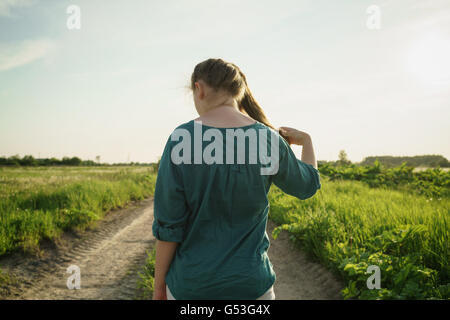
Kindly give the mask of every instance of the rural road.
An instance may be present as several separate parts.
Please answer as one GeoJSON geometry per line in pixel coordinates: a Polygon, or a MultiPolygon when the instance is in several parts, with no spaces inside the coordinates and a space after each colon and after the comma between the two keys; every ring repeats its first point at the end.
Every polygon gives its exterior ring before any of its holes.
{"type": "MultiPolygon", "coordinates": [[[[0,268],[17,275],[20,283],[4,298],[11,299],[43,299],[47,300],[60,299],[134,299],[138,296],[137,283],[138,277],[137,272],[141,270],[148,252],[154,247],[155,241],[151,229],[153,218],[153,199],[146,199],[127,208],[113,211],[104,218],[94,229],[86,231],[81,235],[66,235],[56,246],[49,245],[45,248],[41,258],[26,258],[8,258],[0,260],[0,268]],[[70,265],[78,265],[80,272],[81,286],[80,290],[69,290],[66,283],[70,274],[66,272],[70,265]]],[[[303,299],[340,299],[339,290],[343,287],[329,272],[320,265],[312,262],[289,241],[287,233],[282,231],[276,241],[270,236],[275,224],[269,220],[267,230],[271,243],[268,254],[277,276],[274,288],[276,299],[296,300],[303,299]]]]}

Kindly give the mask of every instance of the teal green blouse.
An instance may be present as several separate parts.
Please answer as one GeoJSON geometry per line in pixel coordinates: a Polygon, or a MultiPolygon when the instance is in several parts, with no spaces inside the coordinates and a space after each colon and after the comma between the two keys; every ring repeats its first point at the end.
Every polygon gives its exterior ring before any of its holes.
{"type": "Polygon", "coordinates": [[[268,193],[272,182],[286,193],[301,199],[306,199],[314,195],[321,186],[318,170],[296,158],[288,143],[275,131],[259,122],[248,126],[236,128],[215,128],[203,125],[201,129],[202,135],[211,128],[214,135],[200,139],[194,133],[194,119],[177,127],[167,141],[159,166],[154,197],[154,220],[152,228],[153,234],[159,240],[179,243],[165,280],[175,299],[196,299],[200,300],[213,299],[248,299],[253,300],[261,296],[274,284],[276,277],[267,253],[270,244],[266,229],[269,208],[268,193]],[[271,156],[272,136],[277,139],[279,148],[278,171],[268,175],[261,174],[261,168],[269,166],[258,157],[256,163],[250,161],[252,143],[249,137],[245,137],[245,150],[238,149],[238,138],[234,140],[234,161],[226,160],[226,153],[232,150],[226,142],[227,136],[225,132],[230,129],[241,129],[246,133],[250,130],[257,132],[266,132],[266,136],[257,134],[257,152],[267,147],[267,154],[271,156]],[[195,156],[195,146],[201,146],[201,151],[209,150],[210,154],[219,156],[218,148],[213,152],[208,147],[214,141],[223,145],[223,163],[198,162],[198,152],[195,156]],[[185,138],[191,148],[180,149],[180,144],[185,138]],[[245,152],[245,163],[239,163],[238,156],[245,152]],[[180,164],[179,155],[185,161],[180,164]],[[172,155],[179,156],[174,162],[172,155]]]}

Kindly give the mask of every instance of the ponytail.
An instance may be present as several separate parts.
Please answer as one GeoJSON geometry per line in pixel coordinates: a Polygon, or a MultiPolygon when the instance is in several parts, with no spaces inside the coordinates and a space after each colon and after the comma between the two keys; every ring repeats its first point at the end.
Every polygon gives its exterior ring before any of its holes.
{"type": "Polygon", "coordinates": [[[250,117],[259,122],[276,131],[288,142],[289,142],[288,138],[275,129],[273,125],[269,121],[260,105],[258,103],[253,96],[247,84],[246,78],[244,74],[238,69],[243,80],[244,80],[245,90],[244,94],[239,103],[239,108],[244,110],[250,117]]]}
{"type": "Polygon", "coordinates": [[[243,109],[250,117],[259,122],[273,129],[274,129],[273,125],[270,123],[261,107],[260,106],[254,98],[249,88],[247,87],[246,86],[245,92],[242,98],[239,103],[239,106],[241,110],[243,109]]]}

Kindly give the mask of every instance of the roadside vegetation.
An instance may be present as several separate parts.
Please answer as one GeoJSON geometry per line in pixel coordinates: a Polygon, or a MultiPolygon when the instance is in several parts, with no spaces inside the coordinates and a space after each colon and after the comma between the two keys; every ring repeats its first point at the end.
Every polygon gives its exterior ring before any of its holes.
{"type": "Polygon", "coordinates": [[[148,252],[147,251],[147,256],[146,261],[142,269],[138,274],[139,278],[137,284],[138,296],[137,298],[141,300],[151,300],[153,296],[154,287],[154,283],[155,263],[156,250],[155,248],[148,252]]]}
{"type": "Polygon", "coordinates": [[[17,250],[32,251],[39,248],[39,242],[44,239],[54,240],[64,231],[76,229],[83,229],[100,219],[111,209],[124,207],[132,201],[143,199],[153,194],[156,177],[152,168],[146,167],[24,167],[12,168],[0,167],[0,256],[17,250]]]}
{"type": "Polygon", "coordinates": [[[281,230],[287,230],[292,240],[337,274],[345,281],[346,287],[342,292],[344,298],[377,299],[450,299],[450,215],[449,174],[435,169],[418,176],[412,173],[412,169],[404,165],[398,168],[386,170],[380,168],[379,163],[373,166],[354,168],[344,166],[331,169],[327,167],[320,169],[322,180],[322,187],[314,197],[305,201],[301,201],[285,194],[275,187],[270,190],[270,212],[269,217],[279,225],[274,231],[275,238],[281,230]],[[370,275],[366,273],[369,265],[379,266],[381,273],[381,289],[368,289],[367,280],[370,275]]]}
{"type": "Polygon", "coordinates": [[[400,167],[388,168],[384,167],[380,162],[376,161],[373,165],[358,166],[353,164],[348,164],[337,166],[326,164],[319,165],[319,170],[321,174],[329,177],[331,181],[343,180],[360,181],[371,187],[389,189],[402,190],[417,195],[423,195],[428,197],[437,199],[450,197],[450,172],[439,168],[433,168],[417,171],[403,163],[400,167]]]}

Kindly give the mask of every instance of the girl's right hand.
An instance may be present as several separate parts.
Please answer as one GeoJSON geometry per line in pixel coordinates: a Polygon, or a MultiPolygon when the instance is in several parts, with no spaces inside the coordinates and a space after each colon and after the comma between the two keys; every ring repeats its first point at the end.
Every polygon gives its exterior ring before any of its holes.
{"type": "Polygon", "coordinates": [[[280,127],[279,130],[281,134],[287,138],[289,144],[304,145],[305,143],[306,142],[311,140],[311,137],[305,132],[300,131],[296,129],[288,127],[280,127]]]}

